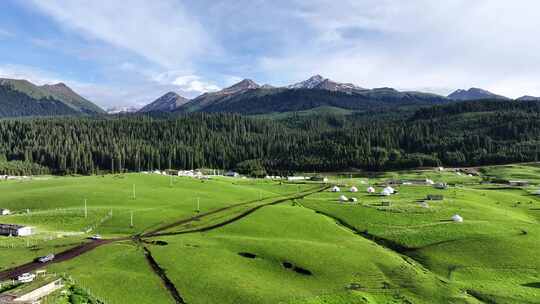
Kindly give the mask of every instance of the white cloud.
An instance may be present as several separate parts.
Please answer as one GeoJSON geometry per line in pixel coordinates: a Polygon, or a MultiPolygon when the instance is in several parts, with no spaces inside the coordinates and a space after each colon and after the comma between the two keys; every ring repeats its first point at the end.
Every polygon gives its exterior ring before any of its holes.
{"type": "Polygon", "coordinates": [[[0,28],[0,39],[3,39],[15,37],[15,36],[16,35],[11,32],[4,29],[0,28]]]}
{"type": "Polygon", "coordinates": [[[127,49],[144,57],[148,60],[167,68],[189,67],[193,58],[201,56],[211,48],[210,40],[201,25],[188,14],[179,1],[167,0],[154,1],[136,0],[115,1],[101,0],[73,1],[67,0],[57,0],[41,1],[35,0],[31,3],[38,9],[52,17],[61,25],[67,28],[84,34],[90,39],[98,39],[115,46],[127,49]]]}
{"type": "Polygon", "coordinates": [[[52,17],[65,28],[82,34],[90,47],[98,40],[117,48],[128,50],[145,58],[149,65],[129,63],[126,59],[118,60],[114,77],[119,94],[105,98],[114,102],[128,103],[158,96],[166,90],[175,90],[189,97],[207,91],[218,90],[218,85],[227,86],[245,77],[278,85],[299,81],[313,74],[321,74],[338,81],[353,82],[365,87],[391,86],[402,89],[426,89],[443,94],[455,88],[481,87],[512,97],[528,94],[540,96],[540,39],[539,1],[525,0],[514,3],[504,0],[450,0],[446,1],[418,0],[403,1],[395,0],[333,0],[219,1],[215,0],[185,1],[166,0],[156,1],[134,0],[123,1],[87,0],[76,1],[62,0],[32,1],[32,6],[52,17]]]}
{"type": "Polygon", "coordinates": [[[52,73],[36,68],[23,65],[8,64],[4,65],[0,65],[0,78],[20,79],[24,79],[38,85],[48,84],[52,84],[56,83],[61,82],[61,77],[52,73]]]}
{"type": "Polygon", "coordinates": [[[290,80],[299,80],[310,74],[319,73],[343,81],[350,81],[366,87],[391,86],[409,89],[431,87],[436,91],[446,91],[450,88],[465,88],[477,86],[515,97],[526,93],[540,95],[540,85],[537,76],[540,72],[540,40],[533,38],[540,36],[540,20],[535,16],[540,7],[540,1],[526,0],[516,3],[500,0],[483,0],[473,1],[463,0],[441,1],[419,0],[415,1],[345,0],[338,3],[324,0],[315,0],[309,2],[297,1],[297,9],[293,11],[294,18],[304,21],[304,26],[313,30],[312,34],[303,41],[304,47],[286,49],[285,53],[274,56],[263,56],[259,58],[259,67],[270,75],[287,75],[290,80]]]}
{"type": "Polygon", "coordinates": [[[214,91],[218,91],[219,87],[210,83],[202,81],[200,77],[195,75],[188,75],[184,76],[180,76],[175,79],[172,83],[180,88],[184,91],[189,92],[196,92],[200,93],[214,91]]]}

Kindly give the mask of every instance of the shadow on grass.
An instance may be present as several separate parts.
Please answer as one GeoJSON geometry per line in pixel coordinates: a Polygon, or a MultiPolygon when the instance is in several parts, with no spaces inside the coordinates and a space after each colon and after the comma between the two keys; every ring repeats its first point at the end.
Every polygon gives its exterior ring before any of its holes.
{"type": "Polygon", "coordinates": [[[525,287],[536,288],[540,288],[540,282],[532,282],[530,283],[523,284],[521,285],[525,287]]]}

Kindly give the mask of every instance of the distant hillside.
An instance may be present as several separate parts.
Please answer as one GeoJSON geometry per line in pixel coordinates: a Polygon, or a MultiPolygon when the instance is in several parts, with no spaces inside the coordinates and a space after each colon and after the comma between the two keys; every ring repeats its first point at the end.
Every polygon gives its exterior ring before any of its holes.
{"type": "Polygon", "coordinates": [[[183,105],[189,101],[188,99],[181,96],[174,92],[169,92],[142,108],[138,112],[142,113],[151,112],[170,112],[183,105]]]}
{"type": "Polygon", "coordinates": [[[236,99],[240,96],[247,92],[256,90],[261,93],[270,93],[277,89],[268,86],[262,87],[250,79],[245,79],[229,87],[216,92],[205,93],[199,96],[180,107],[175,111],[184,113],[195,112],[207,112],[206,108],[212,107],[216,105],[227,101],[236,99]]]}
{"type": "Polygon", "coordinates": [[[510,99],[504,96],[495,94],[486,90],[478,88],[471,88],[467,90],[460,89],[455,91],[448,96],[449,99],[458,100],[470,100],[491,99],[510,99]]]}
{"type": "MultiPolygon", "coordinates": [[[[138,115],[121,115],[116,119],[88,118],[75,118],[0,120],[0,136],[3,140],[3,154],[7,161],[34,161],[42,166],[50,168],[51,173],[69,174],[76,173],[90,174],[108,170],[116,172],[150,170],[157,168],[197,168],[204,167],[228,169],[254,162],[279,175],[293,172],[332,171],[359,168],[370,170],[403,169],[430,166],[471,166],[540,160],[538,141],[540,137],[540,103],[497,100],[476,100],[458,102],[406,111],[389,107],[387,111],[358,112],[354,111],[342,113],[338,108],[320,107],[311,110],[276,114],[269,119],[262,115],[254,117],[224,113],[195,113],[188,115],[164,115],[142,120],[138,115]],[[123,149],[123,153],[118,152],[119,147],[123,149]],[[45,143],[33,145],[28,143],[45,143]]],[[[304,90],[285,90],[284,94],[304,90]]],[[[314,90],[306,91],[320,93],[314,90]]]]}
{"type": "Polygon", "coordinates": [[[37,116],[70,115],[93,114],[102,114],[106,112],[91,102],[80,96],[63,83],[52,85],[37,86],[25,80],[5,79],[0,79],[0,117],[37,116]]]}
{"type": "Polygon", "coordinates": [[[418,110],[412,118],[413,119],[423,119],[446,118],[452,117],[453,115],[478,113],[487,112],[525,112],[540,113],[540,103],[534,100],[528,101],[522,101],[494,99],[486,99],[484,100],[476,100],[456,102],[454,103],[423,108],[418,110]]]}
{"type": "Polygon", "coordinates": [[[62,83],[51,85],[44,85],[40,87],[47,92],[53,97],[65,103],[75,109],[81,112],[89,114],[93,114],[98,113],[102,114],[106,112],[98,106],[83,97],[79,95],[66,85],[62,83]]]}
{"type": "Polygon", "coordinates": [[[515,100],[519,101],[540,101],[540,97],[531,96],[527,95],[520,97],[515,100]]]}

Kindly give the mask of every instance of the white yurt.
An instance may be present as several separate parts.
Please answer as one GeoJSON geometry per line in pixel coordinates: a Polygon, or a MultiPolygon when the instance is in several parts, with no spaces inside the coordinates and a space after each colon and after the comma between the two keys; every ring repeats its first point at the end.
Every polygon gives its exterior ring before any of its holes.
{"type": "Polygon", "coordinates": [[[349,200],[348,199],[346,196],[342,195],[339,197],[339,199],[341,202],[345,202],[349,200]]]}
{"type": "Polygon", "coordinates": [[[375,191],[375,188],[371,187],[368,187],[367,190],[368,193],[375,193],[376,189],[375,191]]]}
{"type": "Polygon", "coordinates": [[[358,192],[358,191],[357,187],[353,186],[349,189],[350,191],[351,192],[355,192],[353,193],[357,192],[358,192]]]}
{"type": "Polygon", "coordinates": [[[459,215],[455,214],[457,215],[452,216],[452,221],[461,223],[462,221],[463,223],[463,218],[459,215]]]}
{"type": "Polygon", "coordinates": [[[430,179],[426,179],[426,184],[430,185],[434,185],[436,183],[434,181],[430,179]]]}
{"type": "Polygon", "coordinates": [[[394,194],[395,191],[394,188],[390,187],[392,186],[388,186],[382,191],[388,191],[390,194],[394,194]]]}
{"type": "Polygon", "coordinates": [[[385,188],[381,193],[381,195],[386,196],[390,196],[392,194],[389,190],[385,188]]]}
{"type": "Polygon", "coordinates": [[[337,186],[335,186],[331,188],[331,191],[334,192],[340,192],[341,191],[339,187],[337,186]]]}

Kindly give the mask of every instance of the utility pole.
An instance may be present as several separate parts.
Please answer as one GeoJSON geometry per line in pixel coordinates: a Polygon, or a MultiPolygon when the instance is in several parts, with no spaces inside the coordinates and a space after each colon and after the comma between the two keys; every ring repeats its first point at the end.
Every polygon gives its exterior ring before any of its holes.
{"type": "Polygon", "coordinates": [[[174,176],[170,175],[170,187],[174,186],[173,185],[173,177],[174,176]]]}
{"type": "Polygon", "coordinates": [[[200,211],[200,199],[201,198],[197,197],[197,207],[196,212],[199,213],[200,211]]]}
{"type": "Polygon", "coordinates": [[[86,219],[87,217],[87,200],[85,197],[84,202],[84,213],[86,219]]]}
{"type": "Polygon", "coordinates": [[[136,198],[135,184],[133,184],[133,200],[137,199],[136,198]]]}
{"type": "Polygon", "coordinates": [[[133,211],[130,211],[130,227],[133,228],[133,211]]]}

